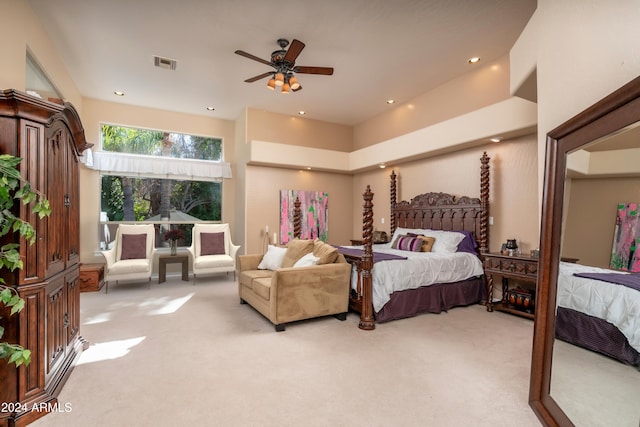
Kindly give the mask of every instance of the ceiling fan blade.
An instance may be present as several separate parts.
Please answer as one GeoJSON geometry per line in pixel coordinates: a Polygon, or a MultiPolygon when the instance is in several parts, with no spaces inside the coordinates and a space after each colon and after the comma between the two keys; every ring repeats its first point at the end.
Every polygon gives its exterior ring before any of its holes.
{"type": "Polygon", "coordinates": [[[296,59],[304,48],[305,44],[296,39],[294,39],[288,49],[283,60],[292,64],[294,64],[296,59]]]}
{"type": "Polygon", "coordinates": [[[293,71],[296,73],[310,74],[333,75],[334,69],[331,67],[324,67],[304,66],[296,66],[293,71]]]}
{"type": "Polygon", "coordinates": [[[275,65],[270,62],[251,54],[241,50],[236,50],[235,53],[239,55],[256,61],[273,67],[276,68],[273,66],[275,65]]]}
{"type": "Polygon", "coordinates": [[[273,72],[267,72],[245,80],[245,82],[250,83],[251,83],[264,78],[273,74],[273,72]]]}

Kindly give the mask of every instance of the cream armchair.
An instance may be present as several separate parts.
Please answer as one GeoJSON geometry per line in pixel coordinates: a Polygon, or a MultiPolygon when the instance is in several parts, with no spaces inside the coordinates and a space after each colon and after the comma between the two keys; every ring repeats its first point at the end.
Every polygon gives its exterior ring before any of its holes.
{"type": "Polygon", "coordinates": [[[144,279],[148,280],[150,289],[151,279],[155,250],[155,229],[153,224],[122,224],[118,226],[114,243],[109,250],[100,251],[106,260],[105,277],[106,293],[108,293],[109,283],[114,280],[117,284],[120,280],[140,280],[144,279]]]}
{"type": "Polygon", "coordinates": [[[236,254],[240,246],[232,243],[229,224],[206,224],[196,223],[192,230],[192,245],[188,248],[193,260],[194,285],[196,277],[200,275],[220,273],[233,271],[235,281],[236,265],[236,254]]]}

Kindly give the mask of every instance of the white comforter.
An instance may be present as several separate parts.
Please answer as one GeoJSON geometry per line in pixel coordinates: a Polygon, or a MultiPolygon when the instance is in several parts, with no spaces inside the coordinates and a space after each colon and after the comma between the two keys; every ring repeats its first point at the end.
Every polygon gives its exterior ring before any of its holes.
{"type": "MultiPolygon", "coordinates": [[[[394,292],[408,289],[412,289],[436,283],[451,283],[482,275],[484,274],[482,264],[477,256],[465,252],[450,254],[427,252],[410,252],[388,248],[391,245],[376,245],[373,252],[382,252],[407,257],[407,260],[400,260],[382,261],[374,263],[372,272],[373,292],[373,303],[374,311],[378,312],[390,299],[390,295],[394,292]]],[[[354,276],[352,280],[352,287],[357,287],[357,274],[354,269],[354,276]]]]}
{"type": "Polygon", "coordinates": [[[640,292],[625,286],[612,284],[601,281],[573,276],[574,273],[590,272],[607,273],[619,273],[619,272],[593,267],[570,263],[561,262],[558,282],[557,305],[565,308],[569,308],[607,321],[617,327],[624,335],[635,350],[640,351],[640,292]]]}

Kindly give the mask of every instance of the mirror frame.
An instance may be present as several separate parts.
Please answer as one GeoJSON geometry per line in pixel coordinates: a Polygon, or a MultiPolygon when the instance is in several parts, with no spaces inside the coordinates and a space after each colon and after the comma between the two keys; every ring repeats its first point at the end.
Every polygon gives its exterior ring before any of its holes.
{"type": "Polygon", "coordinates": [[[550,395],[552,359],[555,334],[555,320],[557,281],[561,251],[561,232],[567,157],[568,153],[636,122],[640,121],[640,76],[548,133],[546,141],[545,176],[544,180],[540,240],[540,251],[536,302],[529,397],[529,404],[544,426],[570,426],[574,425],[558,404],[550,395]]]}

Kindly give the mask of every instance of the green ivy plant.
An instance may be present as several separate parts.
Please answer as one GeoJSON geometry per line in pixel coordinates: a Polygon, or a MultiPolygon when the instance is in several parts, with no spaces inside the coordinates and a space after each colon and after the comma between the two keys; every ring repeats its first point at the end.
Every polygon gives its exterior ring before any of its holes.
{"type": "MultiPolygon", "coordinates": [[[[34,244],[36,237],[36,232],[32,225],[15,216],[12,210],[15,203],[31,204],[31,211],[42,218],[50,214],[49,202],[44,195],[32,188],[29,182],[24,180],[17,168],[22,159],[3,153],[0,157],[0,239],[7,234],[16,233],[25,238],[28,244],[34,244]]],[[[7,359],[9,363],[13,363],[17,366],[30,364],[31,351],[19,345],[0,341],[0,359],[7,359]]],[[[18,243],[8,243],[0,246],[0,269],[8,269],[12,271],[23,268],[23,263],[20,256],[18,243]]],[[[4,279],[0,278],[0,302],[11,309],[10,315],[14,315],[23,309],[24,301],[14,288],[6,286],[4,279]]],[[[0,322],[0,340],[4,334],[4,328],[0,322]]]]}

